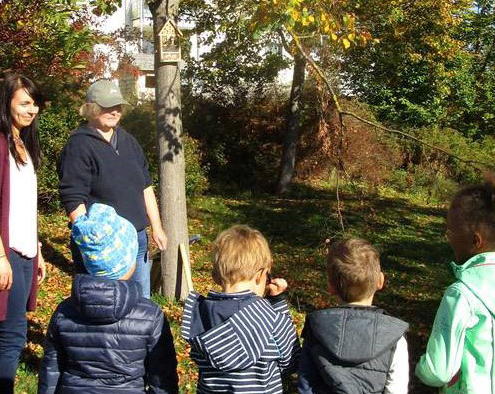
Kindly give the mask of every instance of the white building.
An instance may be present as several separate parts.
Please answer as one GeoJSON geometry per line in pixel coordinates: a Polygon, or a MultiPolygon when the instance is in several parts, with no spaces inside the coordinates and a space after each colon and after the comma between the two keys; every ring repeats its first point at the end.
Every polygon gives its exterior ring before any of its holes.
{"type": "MultiPolygon", "coordinates": [[[[153,27],[152,16],[145,0],[123,0],[122,6],[115,12],[111,15],[97,21],[97,29],[107,34],[125,30],[136,33],[132,41],[121,39],[120,43],[124,49],[125,53],[134,59],[134,64],[140,71],[142,75],[135,77],[129,74],[127,77],[120,78],[119,82],[121,89],[125,95],[134,95],[139,99],[154,98],[155,77],[154,76],[154,64],[153,27]]],[[[95,51],[103,53],[110,57],[110,63],[105,75],[109,77],[111,72],[117,70],[119,66],[119,61],[117,56],[111,46],[101,44],[96,46],[95,51]]],[[[198,59],[201,52],[198,47],[198,40],[195,34],[191,38],[191,55],[198,59]]],[[[179,29],[184,30],[190,29],[194,26],[191,23],[179,22],[179,29]]]]}

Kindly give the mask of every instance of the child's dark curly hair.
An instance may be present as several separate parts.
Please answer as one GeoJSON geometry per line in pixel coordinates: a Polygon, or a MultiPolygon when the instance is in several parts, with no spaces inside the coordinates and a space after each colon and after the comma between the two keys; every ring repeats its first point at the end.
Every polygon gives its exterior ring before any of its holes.
{"type": "Polygon", "coordinates": [[[455,195],[450,206],[450,212],[455,213],[457,217],[461,219],[460,221],[463,231],[470,232],[479,231],[483,233],[489,243],[495,243],[495,175],[491,174],[485,174],[485,180],[484,184],[466,186],[458,191],[455,195]]]}

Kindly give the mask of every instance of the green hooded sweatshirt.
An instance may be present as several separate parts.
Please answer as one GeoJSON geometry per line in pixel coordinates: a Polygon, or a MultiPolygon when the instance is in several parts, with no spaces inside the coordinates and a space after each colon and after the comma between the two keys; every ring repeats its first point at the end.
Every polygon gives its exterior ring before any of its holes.
{"type": "Polygon", "coordinates": [[[436,315],[426,352],[420,359],[416,367],[416,375],[427,385],[441,388],[440,393],[485,394],[495,394],[495,366],[494,362],[495,346],[495,252],[478,254],[462,265],[451,264],[457,281],[447,288],[436,315]]]}

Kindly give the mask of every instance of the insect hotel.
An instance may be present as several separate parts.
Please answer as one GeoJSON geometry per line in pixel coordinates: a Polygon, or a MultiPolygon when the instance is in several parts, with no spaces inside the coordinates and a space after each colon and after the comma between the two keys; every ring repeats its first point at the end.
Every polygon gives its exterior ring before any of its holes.
{"type": "Polygon", "coordinates": [[[180,41],[182,34],[175,23],[170,19],[168,19],[163,26],[158,35],[159,39],[160,63],[176,63],[181,61],[181,54],[180,41]]]}

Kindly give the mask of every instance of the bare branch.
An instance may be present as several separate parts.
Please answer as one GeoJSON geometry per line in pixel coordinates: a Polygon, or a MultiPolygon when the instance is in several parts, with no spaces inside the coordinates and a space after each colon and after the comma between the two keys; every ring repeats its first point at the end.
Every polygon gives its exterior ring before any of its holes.
{"type": "Polygon", "coordinates": [[[284,48],[287,53],[291,54],[291,50],[286,38],[282,30],[278,30],[278,33],[281,39],[282,44],[284,48]]]}
{"type": "Polygon", "coordinates": [[[298,36],[291,29],[287,30],[292,37],[296,46],[301,54],[305,57],[308,62],[321,80],[326,86],[331,94],[333,102],[340,117],[343,115],[352,117],[359,121],[390,133],[399,135],[406,138],[413,140],[423,145],[438,151],[469,165],[474,168],[481,171],[490,166],[488,164],[477,161],[464,159],[443,148],[436,146],[405,132],[398,130],[388,128],[383,126],[378,123],[365,119],[352,112],[343,110],[333,87],[328,79],[314,60],[304,49],[298,36]]]}
{"type": "Polygon", "coordinates": [[[341,111],[340,113],[354,118],[366,124],[373,126],[382,130],[390,133],[399,135],[406,138],[413,140],[421,144],[441,152],[458,160],[465,163],[470,165],[479,170],[483,170],[484,169],[477,166],[477,164],[488,168],[488,165],[484,163],[472,160],[468,160],[460,157],[440,147],[431,144],[412,135],[399,130],[392,129],[385,127],[380,124],[363,118],[352,112],[346,111],[341,111]]]}
{"type": "Polygon", "coordinates": [[[307,54],[302,45],[298,36],[290,29],[288,31],[292,37],[296,46],[300,52],[306,59],[311,66],[312,66],[314,70],[325,84],[330,92],[334,103],[338,112],[342,112],[337,96],[333,88],[328,79],[323,73],[316,63],[312,57],[307,54]]]}

